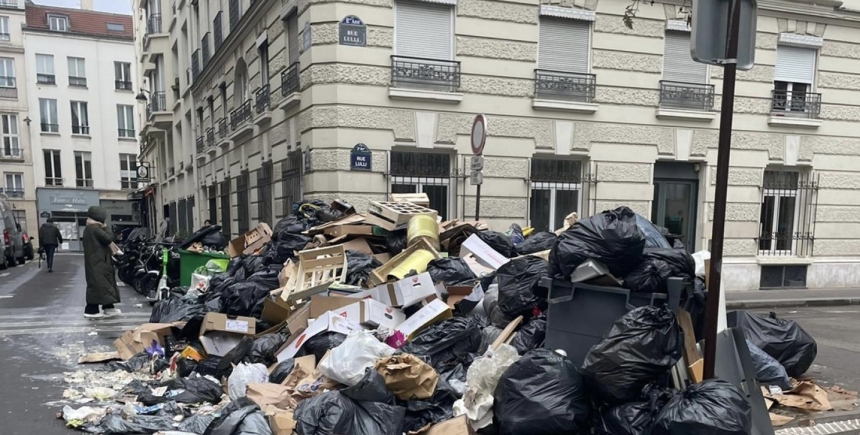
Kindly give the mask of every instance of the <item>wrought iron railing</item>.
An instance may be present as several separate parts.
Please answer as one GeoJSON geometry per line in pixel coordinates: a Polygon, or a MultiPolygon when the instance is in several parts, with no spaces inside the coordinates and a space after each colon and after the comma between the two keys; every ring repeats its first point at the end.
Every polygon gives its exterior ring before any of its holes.
{"type": "Polygon", "coordinates": [[[54,74],[51,74],[37,73],[37,83],[42,84],[56,84],[56,78],[54,74]]]}
{"type": "Polygon", "coordinates": [[[446,91],[455,91],[460,87],[461,70],[459,61],[454,61],[391,55],[391,85],[395,87],[416,88],[446,91]]]}
{"type": "Polygon", "coordinates": [[[199,136],[197,137],[196,138],[196,150],[198,154],[199,154],[203,153],[204,147],[204,138],[203,136],[199,136]]]}
{"type": "Polygon", "coordinates": [[[211,57],[210,52],[209,42],[210,32],[207,32],[201,40],[202,58],[202,62],[201,62],[203,69],[207,65],[211,57]]]}
{"type": "Polygon", "coordinates": [[[223,11],[219,11],[215,17],[213,21],[213,26],[214,48],[216,52],[219,49],[223,42],[223,38],[222,21],[223,11]]]}
{"type": "Polygon", "coordinates": [[[62,186],[63,184],[63,178],[59,177],[46,177],[45,180],[45,185],[48,186],[62,186]]]}
{"type": "Polygon", "coordinates": [[[72,128],[72,133],[74,134],[89,135],[90,133],[90,128],[89,126],[81,125],[74,125],[73,123],[72,128]]]}
{"type": "Polygon", "coordinates": [[[200,64],[199,55],[200,49],[198,49],[193,52],[191,60],[191,64],[192,80],[196,80],[199,75],[200,71],[200,64]]]}
{"type": "Polygon", "coordinates": [[[282,88],[281,86],[282,96],[285,97],[293,93],[298,92],[300,86],[299,73],[299,63],[295,62],[281,73],[282,88]]]}
{"type": "Polygon", "coordinates": [[[206,145],[212,147],[210,146],[214,146],[215,142],[215,133],[214,128],[211,127],[206,130],[206,145]]]}
{"type": "Polygon", "coordinates": [[[264,112],[268,110],[270,106],[270,84],[265,84],[259,89],[257,91],[255,95],[256,108],[256,112],[259,114],[264,112]]]}
{"type": "Polygon", "coordinates": [[[781,115],[806,118],[813,119],[819,116],[821,108],[821,93],[815,93],[781,90],[774,90],[772,93],[772,113],[775,115],[781,115]]]}
{"type": "Polygon", "coordinates": [[[12,198],[23,198],[24,196],[24,190],[21,188],[2,188],[1,190],[0,188],[0,193],[4,193],[7,197],[12,198]]]}
{"type": "Polygon", "coordinates": [[[218,132],[219,138],[223,139],[227,137],[228,133],[228,123],[226,118],[220,118],[217,123],[218,125],[218,132]]]}
{"type": "Polygon", "coordinates": [[[237,130],[239,126],[246,122],[250,119],[252,115],[251,106],[251,100],[247,100],[240,106],[236,109],[231,112],[230,117],[231,127],[233,131],[237,130]]]}
{"type": "Polygon", "coordinates": [[[87,85],[87,78],[83,77],[69,76],[69,85],[72,86],[77,86],[86,87],[87,85]]]}
{"type": "Polygon", "coordinates": [[[133,89],[133,85],[131,81],[117,80],[115,82],[115,89],[120,90],[131,90],[133,89]]]}
{"type": "Polygon", "coordinates": [[[133,138],[135,134],[135,130],[133,129],[124,129],[120,128],[119,130],[118,128],[118,137],[123,138],[133,138]]]}
{"type": "Polygon", "coordinates": [[[76,186],[78,187],[91,188],[94,186],[93,179],[81,178],[76,178],[76,186]]]}
{"type": "Polygon", "coordinates": [[[815,217],[817,213],[817,196],[819,185],[817,174],[792,171],[765,171],[762,193],[761,212],[759,237],[755,238],[761,256],[813,256],[815,236],[815,217]]]}
{"type": "Polygon", "coordinates": [[[147,20],[147,34],[162,33],[162,18],[161,14],[151,14],[147,20]]]}
{"type": "Polygon", "coordinates": [[[713,108],[715,92],[714,85],[678,82],[666,81],[660,81],[660,99],[659,103],[661,107],[702,111],[709,111],[713,108]]]}
{"type": "Polygon", "coordinates": [[[535,69],[535,98],[542,99],[559,100],[589,103],[593,102],[596,92],[596,75],[592,74],[576,73],[535,69]]]}
{"type": "Polygon", "coordinates": [[[167,111],[166,98],[165,92],[160,91],[152,93],[151,103],[152,105],[152,110],[155,112],[163,112],[167,111]]]}
{"type": "Polygon", "coordinates": [[[43,123],[45,122],[41,123],[41,131],[43,132],[56,133],[60,130],[58,124],[52,123],[43,123]]]}

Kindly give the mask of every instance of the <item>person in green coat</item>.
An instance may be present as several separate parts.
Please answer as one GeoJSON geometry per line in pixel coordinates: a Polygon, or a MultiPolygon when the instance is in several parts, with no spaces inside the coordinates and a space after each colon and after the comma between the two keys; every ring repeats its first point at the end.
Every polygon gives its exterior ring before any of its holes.
{"type": "Polygon", "coordinates": [[[87,283],[85,317],[89,319],[97,319],[119,315],[120,311],[113,306],[121,301],[115,276],[115,269],[111,260],[112,254],[111,246],[115,237],[106,227],[107,212],[103,207],[91,206],[87,213],[88,217],[82,240],[85,256],[85,274],[87,283]]]}

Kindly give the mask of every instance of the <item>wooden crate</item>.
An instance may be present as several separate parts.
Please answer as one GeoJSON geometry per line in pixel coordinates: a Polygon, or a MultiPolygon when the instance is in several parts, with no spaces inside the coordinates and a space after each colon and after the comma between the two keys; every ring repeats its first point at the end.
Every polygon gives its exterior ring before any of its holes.
{"type": "Polygon", "coordinates": [[[395,203],[406,202],[411,203],[425,207],[429,208],[430,204],[428,195],[425,193],[407,193],[403,194],[395,193],[390,193],[390,201],[395,203]]]}
{"type": "Polygon", "coordinates": [[[440,258],[438,251],[425,239],[421,239],[381,266],[373,270],[367,279],[367,287],[375,287],[387,282],[389,273],[396,267],[406,258],[416,251],[422,249],[431,252],[436,259],[440,258]]]}
{"type": "Polygon", "coordinates": [[[373,201],[370,205],[366,217],[366,223],[376,225],[390,231],[398,230],[406,228],[410,219],[415,216],[420,215],[428,215],[436,219],[438,215],[437,211],[415,204],[407,202],[396,203],[394,202],[377,202],[373,201]]]}
{"type": "Polygon", "coordinates": [[[343,244],[327,247],[302,251],[298,255],[299,262],[297,272],[291,275],[281,297],[285,302],[304,298],[325,290],[335,281],[344,282],[347,272],[347,260],[343,244]]]}

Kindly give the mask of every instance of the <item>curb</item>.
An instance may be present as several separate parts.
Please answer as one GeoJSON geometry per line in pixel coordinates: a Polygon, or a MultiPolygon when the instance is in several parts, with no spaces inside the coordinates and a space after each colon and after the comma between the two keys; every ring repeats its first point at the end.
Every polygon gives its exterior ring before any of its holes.
{"type": "Polygon", "coordinates": [[[822,298],[800,299],[768,300],[742,301],[728,301],[726,304],[727,309],[755,309],[778,308],[792,308],[815,307],[842,306],[860,305],[860,297],[855,298],[822,298]]]}

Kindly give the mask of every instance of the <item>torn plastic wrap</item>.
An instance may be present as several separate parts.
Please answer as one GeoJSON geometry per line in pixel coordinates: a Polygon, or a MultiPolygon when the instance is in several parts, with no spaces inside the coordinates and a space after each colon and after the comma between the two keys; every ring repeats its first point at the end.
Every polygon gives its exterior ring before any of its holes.
{"type": "Polygon", "coordinates": [[[660,412],[656,419],[653,430],[651,435],[746,435],[750,434],[752,422],[750,405],[741,392],[734,386],[724,381],[711,379],[691,386],[682,392],[676,394],[660,412]]]}
{"type": "Polygon", "coordinates": [[[514,318],[519,315],[530,316],[535,308],[546,309],[545,302],[534,294],[533,290],[541,278],[545,276],[547,269],[547,262],[540,258],[532,256],[527,256],[514,259],[503,265],[497,272],[499,291],[498,307],[507,317],[514,318]]]}
{"type": "Polygon", "coordinates": [[[493,413],[494,393],[500,378],[505,372],[519,357],[514,348],[508,345],[503,344],[494,352],[487,352],[469,367],[467,375],[467,389],[462,398],[454,404],[454,414],[458,416],[465,415],[473,429],[481,429],[491,425],[493,421],[493,413]]]}
{"type": "Polygon", "coordinates": [[[427,270],[431,277],[434,283],[443,283],[448,286],[467,285],[473,284],[477,278],[475,276],[464,260],[458,257],[446,257],[432,260],[428,265],[427,270]]]}
{"type": "Polygon", "coordinates": [[[766,353],[781,363],[790,377],[798,378],[806,372],[812,365],[817,355],[817,345],[814,339],[795,321],[777,318],[775,313],[770,313],[770,317],[765,317],[743,311],[728,313],[728,327],[740,327],[743,331],[746,338],[766,353]]]}

